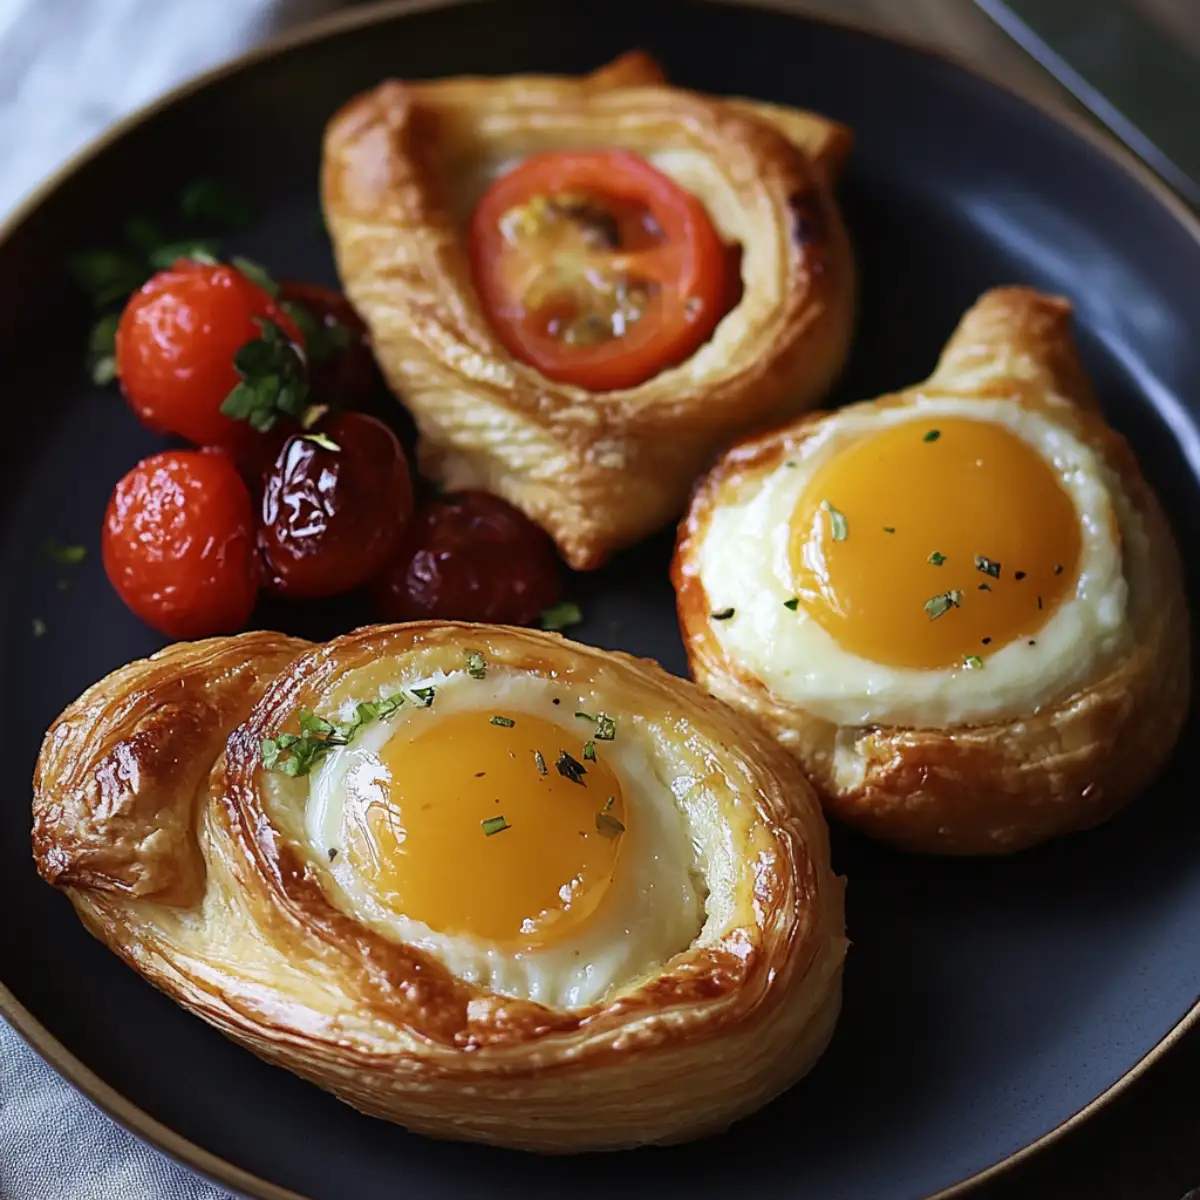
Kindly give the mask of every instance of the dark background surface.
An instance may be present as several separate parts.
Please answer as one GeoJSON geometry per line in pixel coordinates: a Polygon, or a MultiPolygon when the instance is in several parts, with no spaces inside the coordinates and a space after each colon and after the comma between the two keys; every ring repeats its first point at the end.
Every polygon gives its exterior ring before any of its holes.
{"type": "MultiPolygon", "coordinates": [[[[299,49],[190,97],[90,162],[0,249],[0,353],[10,399],[0,489],[4,573],[0,589],[0,709],[14,775],[0,830],[0,896],[13,919],[0,932],[1,977],[58,1038],[127,1096],[184,1135],[246,1168],[315,1197],[406,1195],[604,1195],[650,1177],[664,1195],[736,1193],[749,1181],[762,1196],[909,1197],[937,1190],[1010,1154],[1089,1102],[1162,1038],[1200,993],[1200,820],[1182,761],[1146,801],[1104,829],[1000,863],[908,859],[843,835],[835,840],[836,866],[849,876],[850,957],[844,1014],[834,1045],[807,1082],[729,1135],[682,1149],[559,1161],[429,1142],[354,1114],[315,1089],[254,1060],[150,989],[82,931],[66,902],[37,881],[29,862],[26,783],[42,731],[65,703],[104,672],[160,644],[127,613],[105,584],[97,555],[100,513],[115,478],[159,443],[135,424],[116,396],[82,386],[78,353],[89,317],[57,269],[66,250],[102,242],[126,216],[160,207],[198,173],[239,179],[263,206],[263,222],[237,244],[281,274],[333,279],[327,248],[312,226],[320,126],[338,102],[384,75],[589,68],[636,42],[658,53],[681,84],[814,106],[855,126],[860,139],[842,195],[860,257],[864,293],[857,346],[835,399],[858,399],[924,376],[961,311],[988,285],[1019,280],[1066,292],[1078,303],[1082,348],[1113,422],[1132,439],[1188,550],[1198,528],[1200,446],[1183,398],[1195,398],[1200,362],[1194,335],[1200,245],[1103,154],[1036,112],[947,65],[863,36],[755,13],[697,6],[539,2],[436,13],[299,49]],[[38,553],[43,537],[88,543],[94,553],[68,577],[38,553]],[[31,637],[34,616],[47,622],[46,637],[31,637]]],[[[1078,1195],[1174,1199],[1200,1176],[1200,1107],[1192,1085],[1200,1058],[1193,1035],[1087,1128],[983,1194],[995,1197],[1078,1195]]],[[[670,538],[659,538],[575,587],[589,620],[580,637],[683,665],[665,570],[670,538]]],[[[262,611],[259,622],[325,636],[366,614],[352,605],[329,610],[262,611]]]]}

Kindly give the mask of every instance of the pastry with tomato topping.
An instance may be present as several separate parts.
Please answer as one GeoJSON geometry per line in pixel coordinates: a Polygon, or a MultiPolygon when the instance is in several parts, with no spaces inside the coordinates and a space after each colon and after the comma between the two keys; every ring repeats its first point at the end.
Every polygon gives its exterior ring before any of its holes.
{"type": "Polygon", "coordinates": [[[821,399],[844,361],[850,333],[854,287],[851,251],[830,189],[851,142],[847,129],[811,113],[747,101],[709,98],[666,86],[658,66],[634,53],[590,76],[388,82],[351,102],[327,127],[323,170],[323,203],[345,291],[367,325],[383,374],[418,422],[421,469],[451,490],[481,489],[503,497],[543,526],[571,567],[588,570],[678,515],[697,472],[735,435],[805,410],[821,399]]]}
{"type": "Polygon", "coordinates": [[[1189,695],[1189,625],[1177,551],[1166,521],[1126,442],[1104,423],[1071,342],[1069,303],[1018,287],[988,292],[962,319],[930,380],[894,395],[809,417],[734,445],[699,486],[680,532],[673,568],[680,622],[694,677],[721,699],[760,718],[801,761],[833,813],[870,834],[912,850],[948,854],[1001,854],[1101,822],[1147,787],[1161,770],[1181,730],[1189,695]]]}

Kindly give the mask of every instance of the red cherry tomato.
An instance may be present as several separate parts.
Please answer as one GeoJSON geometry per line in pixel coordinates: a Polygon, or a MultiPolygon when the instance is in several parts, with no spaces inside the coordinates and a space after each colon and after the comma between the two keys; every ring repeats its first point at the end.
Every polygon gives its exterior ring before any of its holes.
{"type": "Polygon", "coordinates": [[[562,582],[559,562],[550,538],[523,514],[499,498],[483,492],[469,491],[430,500],[419,508],[399,553],[373,586],[376,608],[383,620],[398,622],[430,618],[520,625],[535,623],[542,611],[562,599],[562,582]]]}
{"type": "Polygon", "coordinates": [[[121,316],[116,335],[116,370],[129,405],[144,423],[156,431],[174,433],[198,445],[232,444],[246,437],[244,424],[227,418],[219,410],[223,401],[240,380],[232,359],[241,346],[262,336],[254,318],[273,320],[298,346],[304,339],[291,319],[262,288],[231,266],[181,260],[168,270],[159,272],[131,297],[121,316]]]}
{"type": "Polygon", "coordinates": [[[267,587],[276,593],[295,598],[327,597],[354,589],[378,573],[397,550],[411,516],[413,504],[411,477],[399,443],[390,429],[376,418],[357,413],[339,413],[326,418],[314,432],[291,435],[281,448],[264,486],[258,542],[267,587]]]}
{"type": "Polygon", "coordinates": [[[547,152],[530,156],[491,185],[475,208],[470,231],[471,267],[476,288],[500,340],[512,354],[549,377],[600,392],[635,386],[687,358],[708,338],[728,306],[728,255],[702,204],[642,158],[627,151],[547,152]]]}
{"type": "Polygon", "coordinates": [[[258,587],[253,535],[253,509],[249,493],[229,458],[217,452],[171,451],[146,458],[121,479],[112,493],[105,516],[102,550],[106,574],[123,601],[142,620],[169,637],[191,639],[242,630],[251,615],[258,587]]]}
{"type": "Polygon", "coordinates": [[[318,329],[317,338],[307,338],[309,376],[313,401],[349,408],[358,407],[380,389],[379,371],[373,356],[368,330],[347,298],[337,290],[319,285],[290,281],[281,283],[279,298],[281,304],[302,304],[318,329]]]}

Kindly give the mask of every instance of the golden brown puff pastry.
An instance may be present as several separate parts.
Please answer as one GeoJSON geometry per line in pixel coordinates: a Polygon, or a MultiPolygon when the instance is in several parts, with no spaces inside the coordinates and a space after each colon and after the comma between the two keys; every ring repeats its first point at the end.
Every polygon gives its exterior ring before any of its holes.
{"type": "Polygon", "coordinates": [[[919,852],[998,855],[1101,822],[1146,787],[1161,769],[1179,733],[1189,694],[1189,626],[1177,552],[1169,528],[1125,441],[1104,423],[1073,347],[1067,301],[1015,286],[989,292],[966,314],[926,383],[833,413],[817,413],[732,447],[698,486],[679,535],[673,569],[680,621],[695,678],[715,695],[758,717],[801,761],[831,812],[876,837],[919,852]]]}
{"type": "Polygon", "coordinates": [[[512,502],[548,531],[571,567],[588,570],[678,515],[695,475],[732,436],[805,410],[820,400],[844,361],[851,329],[854,283],[849,242],[830,188],[851,144],[849,130],[814,114],[741,99],[712,99],[663,85],[660,69],[643,54],[632,54],[584,78],[520,77],[384,84],[350,102],[328,125],[324,146],[323,203],[344,288],[371,330],[375,351],[388,382],[417,419],[422,470],[449,488],[484,488],[512,502]],[[532,152],[588,148],[627,149],[647,158],[702,202],[723,241],[741,246],[742,297],[693,356],[636,387],[598,393],[548,379],[505,350],[476,296],[463,243],[466,223],[486,183],[532,152]]]}
{"type": "Polygon", "coordinates": [[[64,889],[90,930],[168,995],[265,1059],[289,1068],[362,1110],[428,1134],[556,1153],[681,1140],[708,1133],[755,1109],[807,1071],[829,1040],[839,1007],[844,941],[842,881],[831,873],[824,815],[797,765],[750,722],[651,663],[505,627],[425,624],[371,627],[317,646],[268,632],[177,645],[104,678],[67,709],[48,732],[34,777],[34,856],[45,879],[64,889]]]}

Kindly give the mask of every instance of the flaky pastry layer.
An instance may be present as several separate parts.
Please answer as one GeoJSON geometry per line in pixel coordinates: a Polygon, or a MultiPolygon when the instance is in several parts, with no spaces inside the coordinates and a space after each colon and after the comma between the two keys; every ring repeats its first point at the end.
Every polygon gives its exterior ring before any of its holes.
{"type": "Polygon", "coordinates": [[[750,722],[651,663],[570,643],[555,635],[498,627],[426,624],[367,628],[320,646],[265,632],[173,646],[101,680],[65,711],[47,733],[34,780],[34,855],[43,877],[65,891],[90,930],[152,983],[261,1057],[315,1082],[360,1109],[429,1134],[555,1153],[682,1140],[715,1131],[757,1108],[808,1070],[833,1033],[845,949],[842,882],[831,873],[826,825],[815,797],[795,762],[750,722]],[[732,870],[707,880],[709,918],[699,938],[650,975],[617,987],[595,1004],[565,1011],[484,991],[455,977],[432,955],[381,935],[334,905],[324,885],[329,863],[302,838],[303,814],[265,797],[261,740],[294,725],[300,708],[329,711],[366,693],[410,659],[429,672],[461,664],[465,645],[482,650],[491,666],[528,672],[569,685],[602,679],[628,698],[630,711],[670,721],[718,801],[711,815],[735,850],[732,870]]]}
{"type": "Polygon", "coordinates": [[[415,83],[388,82],[348,103],[331,121],[325,135],[322,185],[325,214],[344,288],[371,331],[375,352],[389,384],[417,419],[422,470],[451,489],[481,487],[507,499],[548,530],[571,567],[590,569],[681,513],[695,475],[732,436],[799,412],[819,401],[843,363],[851,330],[854,282],[849,242],[830,188],[852,140],[847,129],[813,114],[747,100],[713,99],[665,86],[657,64],[635,52],[584,78],[528,76],[415,83]],[[703,202],[722,239],[741,246],[742,298],[693,357],[636,387],[600,394],[546,378],[508,353],[492,329],[472,285],[463,236],[471,209],[489,180],[532,152],[599,147],[631,150],[648,158],[703,202]]]}
{"type": "Polygon", "coordinates": [[[1038,709],[950,727],[847,726],[824,720],[779,696],[722,649],[698,566],[698,552],[715,508],[750,489],[818,432],[829,414],[816,413],[733,446],[698,485],[680,530],[672,569],[681,626],[694,678],[716,696],[757,717],[802,763],[831,813],[874,836],[911,850],[939,854],[1002,854],[1102,822],[1147,787],[1163,767],[1186,717],[1190,685],[1189,623],[1178,556],[1168,524],[1126,441],[1105,423],[1073,345],[1068,301],[1011,286],[987,292],[961,320],[929,381],[857,408],[903,405],[917,395],[1006,400],[1042,411],[1095,451],[1119,480],[1126,500],[1143,524],[1144,536],[1125,547],[1130,629],[1122,652],[1098,663],[1090,679],[1038,709]]]}

